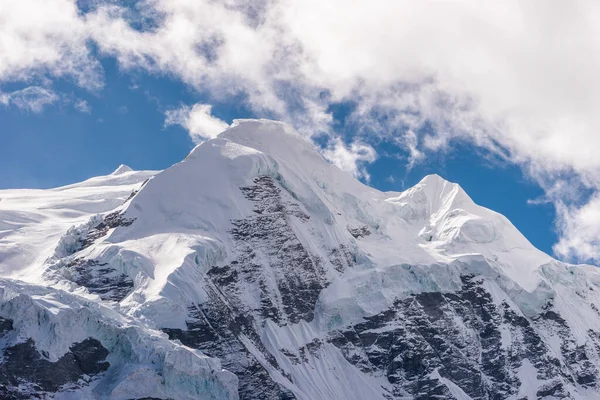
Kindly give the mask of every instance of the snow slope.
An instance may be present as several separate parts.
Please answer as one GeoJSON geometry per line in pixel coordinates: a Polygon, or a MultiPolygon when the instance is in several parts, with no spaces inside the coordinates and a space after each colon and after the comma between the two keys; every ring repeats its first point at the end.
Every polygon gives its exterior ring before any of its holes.
{"type": "Polygon", "coordinates": [[[110,211],[119,206],[147,179],[154,175],[157,171],[147,171],[133,172],[129,167],[122,165],[114,172],[106,176],[93,178],[77,184],[47,190],[25,189],[1,190],[0,195],[0,275],[33,282],[38,279],[43,270],[39,267],[53,250],[58,239],[72,226],[84,223],[92,216],[110,211]]]}
{"type": "Polygon", "coordinates": [[[110,175],[51,190],[0,190],[0,274],[4,291],[0,307],[0,327],[7,327],[0,341],[4,356],[0,377],[11,383],[7,393],[16,396],[24,390],[13,382],[29,382],[29,391],[98,398],[155,398],[224,398],[375,399],[400,398],[497,399],[544,398],[595,399],[600,389],[600,275],[595,267],[563,264],[533,247],[504,216],[475,204],[459,186],[432,174],[406,192],[380,192],[363,184],[324,160],[312,145],[285,124],[264,120],[239,120],[219,136],[196,147],[184,160],[161,172],[134,171],[123,165],[110,175]],[[14,365],[18,348],[42,364],[79,356],[83,345],[93,348],[100,364],[93,375],[67,368],[63,386],[42,385],[49,377],[18,375],[14,365]]]}

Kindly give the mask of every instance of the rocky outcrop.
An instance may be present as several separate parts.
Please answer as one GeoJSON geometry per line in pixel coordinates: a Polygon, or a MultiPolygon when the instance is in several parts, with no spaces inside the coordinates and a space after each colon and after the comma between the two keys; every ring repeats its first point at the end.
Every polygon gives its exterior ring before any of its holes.
{"type": "Polygon", "coordinates": [[[69,280],[80,286],[87,288],[90,293],[99,295],[102,300],[119,302],[125,298],[132,290],[134,286],[133,280],[126,274],[120,272],[106,263],[101,263],[95,260],[77,258],[67,263],[63,269],[62,274],[69,280]]]}
{"type": "Polygon", "coordinates": [[[206,272],[206,285],[209,289],[210,300],[203,304],[191,305],[187,330],[165,329],[171,338],[180,340],[188,346],[199,349],[211,356],[220,358],[225,368],[235,373],[240,380],[239,392],[242,399],[291,399],[295,397],[292,392],[274,382],[267,370],[276,370],[285,375],[271,354],[265,349],[260,336],[261,326],[269,319],[280,324],[295,323],[301,320],[312,321],[316,301],[321,291],[327,284],[324,268],[320,259],[309,254],[290,225],[290,218],[302,223],[309,220],[309,216],[289,194],[283,190],[271,176],[260,176],[254,180],[254,185],[240,188],[244,195],[254,205],[253,214],[243,219],[233,220],[230,234],[235,244],[236,254],[235,260],[224,266],[214,266],[206,272]],[[260,354],[260,360],[254,355],[257,350],[260,354]]]}
{"type": "Polygon", "coordinates": [[[505,302],[496,304],[484,286],[484,280],[471,276],[463,276],[463,289],[454,293],[424,292],[395,303],[393,307],[346,329],[333,332],[327,340],[340,349],[349,362],[368,374],[383,374],[393,386],[392,398],[406,396],[417,399],[446,398],[451,399],[455,397],[443,380],[448,379],[472,399],[499,399],[519,398],[523,377],[530,379],[532,372],[541,383],[537,393],[538,398],[570,399],[575,395],[567,388],[579,385],[592,390],[597,390],[598,369],[590,362],[591,340],[588,346],[575,346],[573,334],[556,312],[549,310],[533,319],[527,318],[517,309],[505,302]],[[562,357],[557,357],[542,337],[543,332],[558,331],[556,338],[561,341],[562,357]]]}
{"type": "MultiPolygon", "coordinates": [[[[50,398],[54,392],[65,390],[73,390],[87,385],[108,369],[110,365],[106,360],[109,353],[98,340],[91,338],[71,345],[69,351],[54,362],[48,360],[47,355],[37,349],[34,341],[30,338],[25,341],[2,349],[2,358],[0,362],[0,398],[5,399],[12,399],[17,400],[35,398],[50,398]]],[[[8,335],[12,330],[12,321],[0,317],[0,335],[8,335]]]]}

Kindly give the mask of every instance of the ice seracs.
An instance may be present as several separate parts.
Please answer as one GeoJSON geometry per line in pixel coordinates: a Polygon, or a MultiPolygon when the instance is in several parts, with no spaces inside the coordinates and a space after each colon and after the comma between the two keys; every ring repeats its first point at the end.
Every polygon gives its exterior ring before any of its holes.
{"type": "MultiPolygon", "coordinates": [[[[22,292],[21,301],[12,295],[0,299],[0,323],[3,352],[26,349],[55,357],[78,352],[84,342],[111,365],[104,371],[73,387],[48,390],[102,398],[144,398],[149,391],[136,391],[136,387],[151,387],[158,398],[204,398],[357,399],[445,398],[450,399],[518,399],[523,392],[547,399],[593,399],[600,388],[600,297],[600,275],[595,267],[564,264],[536,249],[504,216],[475,204],[459,185],[432,174],[405,192],[381,192],[362,183],[325,160],[314,146],[288,125],[269,120],[238,120],[222,134],[195,147],[184,160],[161,172],[131,171],[122,166],[110,175],[47,191],[0,191],[0,274],[10,293],[22,292]],[[42,319],[18,311],[27,302],[42,319]],[[69,334],[72,314],[83,326],[69,334]],[[111,381],[110,391],[101,391],[100,387],[111,381]]],[[[21,376],[33,385],[39,377],[21,376]]],[[[10,393],[20,392],[14,384],[10,393]]]]}

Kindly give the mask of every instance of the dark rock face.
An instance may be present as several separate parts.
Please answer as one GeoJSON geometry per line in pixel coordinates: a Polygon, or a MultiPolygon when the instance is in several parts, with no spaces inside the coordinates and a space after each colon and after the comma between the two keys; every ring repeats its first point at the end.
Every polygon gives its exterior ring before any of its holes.
{"type": "Polygon", "coordinates": [[[111,228],[130,226],[135,220],[124,217],[119,211],[105,215],[100,222],[89,228],[88,224],[78,227],[72,227],[61,240],[55,254],[61,258],[50,268],[57,269],[60,275],[66,279],[88,289],[90,293],[97,294],[105,301],[121,301],[133,290],[133,280],[127,275],[104,263],[89,259],[84,259],[80,257],[74,258],[76,253],[90,246],[100,238],[106,235],[111,228]]]}
{"type": "MultiPolygon", "coordinates": [[[[36,348],[35,342],[31,339],[3,349],[3,356],[0,362],[0,398],[18,400],[36,398],[46,398],[58,391],[67,387],[71,389],[83,387],[109,368],[109,363],[105,361],[109,353],[97,339],[89,338],[79,343],[74,343],[68,352],[55,362],[49,361],[45,355],[36,348]]],[[[6,335],[12,328],[12,321],[0,318],[1,334],[6,335]]]]}
{"type": "Polygon", "coordinates": [[[2,336],[7,333],[13,330],[13,321],[9,319],[7,319],[0,317],[0,335],[2,336]]]}
{"type": "Polygon", "coordinates": [[[135,219],[126,218],[121,212],[116,211],[108,214],[102,217],[98,223],[96,218],[83,225],[71,227],[67,233],[62,237],[56,250],[56,256],[61,258],[70,256],[90,246],[98,239],[105,236],[111,228],[131,226],[135,219]]]}
{"type": "MultiPolygon", "coordinates": [[[[303,224],[310,219],[288,192],[283,191],[272,177],[262,176],[254,180],[254,185],[240,188],[244,194],[254,205],[253,214],[243,219],[233,220],[230,233],[236,249],[236,259],[227,265],[212,267],[207,274],[211,284],[239,309],[262,320],[268,318],[281,324],[288,322],[295,323],[301,320],[312,320],[316,301],[322,289],[328,284],[323,266],[323,260],[308,253],[290,224],[291,218],[303,224]],[[240,293],[248,292],[248,288],[252,288],[254,304],[249,304],[241,298],[240,293]]],[[[345,265],[340,254],[336,254],[334,258],[341,268],[345,265]]]]}
{"type": "Polygon", "coordinates": [[[293,394],[272,380],[268,372],[256,358],[247,348],[247,341],[258,348],[272,368],[280,369],[272,355],[265,349],[256,332],[252,317],[238,314],[228,308],[226,303],[211,305],[205,304],[189,310],[191,319],[187,322],[187,330],[173,329],[164,329],[171,339],[178,339],[187,346],[199,349],[209,356],[220,358],[224,368],[237,375],[239,382],[238,388],[241,399],[295,399],[293,394]]]}
{"type": "Polygon", "coordinates": [[[494,303],[491,296],[482,286],[483,282],[471,276],[463,276],[463,289],[455,293],[422,293],[395,303],[393,307],[345,330],[333,332],[328,341],[341,350],[348,361],[367,373],[383,373],[394,387],[392,397],[407,396],[417,399],[454,398],[445,386],[435,377],[435,373],[451,381],[474,399],[505,399],[518,394],[520,385],[518,371],[526,359],[536,368],[538,380],[547,381],[537,394],[539,398],[546,396],[562,399],[572,398],[566,387],[566,382],[573,382],[573,376],[579,385],[596,389],[597,368],[590,363],[585,347],[572,344],[572,333],[559,315],[550,310],[532,322],[504,302],[500,307],[494,303]],[[561,326],[563,342],[563,360],[556,359],[538,332],[547,329],[547,319],[561,326]],[[503,344],[501,328],[510,334],[510,343],[503,344]]]}
{"type": "Polygon", "coordinates": [[[339,247],[334,249],[330,250],[329,255],[329,261],[334,267],[337,272],[341,273],[356,264],[356,258],[354,254],[350,251],[348,247],[344,245],[340,245],[339,247]]]}
{"type": "Polygon", "coordinates": [[[570,374],[571,380],[584,387],[589,388],[595,388],[599,387],[598,380],[599,373],[598,366],[593,364],[590,360],[588,353],[593,348],[594,338],[593,332],[590,332],[591,341],[590,348],[582,345],[578,345],[573,338],[573,335],[565,320],[558,314],[550,309],[538,316],[534,323],[538,325],[543,325],[549,333],[556,334],[561,340],[561,354],[565,365],[570,374]]]}
{"type": "Polygon", "coordinates": [[[503,369],[505,357],[500,349],[500,333],[495,325],[501,316],[490,307],[491,300],[466,278],[464,291],[459,294],[423,293],[396,303],[392,308],[372,317],[346,331],[334,332],[329,341],[340,348],[349,361],[366,372],[382,371],[394,388],[393,396],[412,396],[416,399],[443,398],[453,398],[447,388],[437,379],[432,376],[437,371],[440,376],[448,378],[465,390],[472,398],[504,398],[511,393],[512,382],[503,369]],[[469,331],[465,331],[453,319],[458,315],[464,322],[469,331]]]}
{"type": "MultiPolygon", "coordinates": [[[[290,220],[294,219],[300,223],[306,223],[310,218],[289,193],[282,189],[276,180],[268,176],[255,178],[254,185],[240,188],[246,198],[254,204],[253,213],[246,218],[232,221],[231,236],[235,244],[237,257],[227,265],[211,267],[206,276],[211,301],[191,307],[187,330],[165,329],[170,337],[178,339],[188,346],[200,349],[207,354],[221,359],[224,367],[237,375],[239,379],[239,391],[241,399],[294,399],[293,393],[274,382],[261,362],[287,376],[261,342],[259,331],[266,318],[282,325],[303,320],[309,321],[313,319],[315,305],[320,293],[328,284],[322,260],[308,253],[290,224],[290,220]],[[248,349],[248,342],[262,354],[260,362],[248,349]],[[254,293],[253,304],[247,304],[247,293],[254,293]]],[[[342,271],[352,263],[350,252],[345,248],[330,250],[330,261],[336,270],[342,271]]]]}
{"type": "Polygon", "coordinates": [[[355,228],[348,228],[349,233],[356,239],[364,237],[370,235],[371,233],[367,226],[361,226],[363,227],[355,228]]]}
{"type": "Polygon", "coordinates": [[[119,227],[126,227],[131,225],[134,221],[134,219],[126,218],[121,212],[115,211],[104,216],[101,222],[88,232],[86,236],[82,239],[80,250],[90,246],[92,244],[98,239],[106,235],[109,229],[119,227]]]}
{"type": "MultiPolygon", "coordinates": [[[[230,277],[237,273],[238,281],[259,287],[261,305],[259,311],[262,317],[279,322],[287,321],[295,323],[302,319],[312,321],[316,301],[321,291],[327,284],[321,260],[309,254],[296,235],[289,222],[290,217],[304,222],[310,218],[287,192],[281,190],[274,179],[268,176],[261,176],[254,180],[254,185],[240,188],[246,197],[254,203],[254,214],[244,219],[232,221],[233,227],[231,234],[234,240],[239,258],[229,267],[232,271],[230,277]],[[281,299],[281,304],[274,304],[274,298],[281,299]]],[[[230,287],[226,286],[222,290],[227,293],[230,287]]]]}
{"type": "Polygon", "coordinates": [[[314,307],[318,296],[327,283],[321,261],[308,253],[289,224],[290,217],[305,222],[310,218],[291,197],[280,189],[272,177],[263,176],[255,179],[255,185],[241,188],[245,196],[254,203],[253,215],[244,219],[232,221],[231,235],[235,243],[238,257],[228,265],[212,267],[207,273],[207,284],[211,301],[191,307],[187,330],[165,329],[171,339],[178,339],[188,346],[202,350],[208,355],[220,358],[224,367],[238,376],[240,399],[294,399],[293,393],[274,382],[265,368],[247,348],[249,342],[260,352],[265,363],[284,374],[274,358],[264,347],[258,333],[260,326],[267,318],[279,323],[296,322],[302,319],[309,320],[313,319],[314,307]],[[246,304],[242,295],[246,292],[258,293],[254,304],[246,304]]]}
{"type": "Polygon", "coordinates": [[[127,275],[119,272],[105,263],[100,263],[94,260],[86,260],[78,258],[68,264],[65,273],[68,279],[88,289],[90,293],[99,295],[102,300],[109,301],[122,301],[133,289],[134,284],[132,279],[127,275]]]}

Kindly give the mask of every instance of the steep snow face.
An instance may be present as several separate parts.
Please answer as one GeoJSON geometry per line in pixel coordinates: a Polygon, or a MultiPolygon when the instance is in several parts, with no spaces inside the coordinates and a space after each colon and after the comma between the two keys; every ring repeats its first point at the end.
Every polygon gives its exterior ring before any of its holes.
{"type": "Polygon", "coordinates": [[[0,341],[9,361],[0,365],[0,375],[11,381],[11,394],[18,393],[18,378],[34,389],[46,376],[17,373],[11,354],[26,354],[34,363],[64,367],[68,358],[90,355],[91,373],[67,368],[56,385],[43,387],[44,393],[81,393],[98,398],[130,398],[150,396],[132,388],[145,386],[158,398],[208,398],[283,399],[446,398],[450,399],[595,398],[600,380],[600,275],[595,267],[563,264],[534,248],[505,217],[475,204],[459,186],[432,174],[407,191],[383,193],[366,186],[327,162],[313,146],[286,124],[264,120],[240,120],[216,138],[200,144],[181,162],[161,172],[134,172],[124,165],[108,176],[49,191],[0,191],[0,275],[30,282],[3,281],[2,286],[24,295],[0,300],[0,332],[6,326],[7,341],[0,341]],[[42,319],[18,312],[32,303],[42,319]]]}
{"type": "MultiPolygon", "coordinates": [[[[415,230],[419,229],[417,236],[421,241],[418,245],[434,255],[438,261],[450,261],[454,259],[466,259],[472,256],[482,256],[491,262],[526,290],[531,291],[541,282],[537,271],[540,266],[553,262],[551,257],[536,249],[504,216],[475,204],[459,185],[448,182],[436,175],[429,175],[414,187],[401,194],[385,199],[395,206],[394,211],[415,230]]],[[[403,228],[397,236],[405,235],[406,230],[403,228]]]]}

